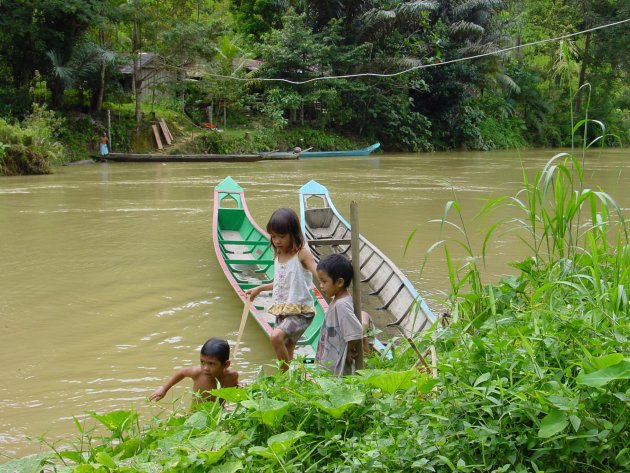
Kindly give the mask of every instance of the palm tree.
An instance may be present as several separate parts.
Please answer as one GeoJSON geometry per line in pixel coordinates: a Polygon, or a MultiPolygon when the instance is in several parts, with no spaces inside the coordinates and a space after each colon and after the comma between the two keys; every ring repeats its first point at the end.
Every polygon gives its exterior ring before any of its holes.
{"type": "Polygon", "coordinates": [[[71,57],[65,62],[62,55],[59,51],[53,50],[46,51],[46,55],[50,61],[52,66],[53,80],[52,88],[53,94],[57,94],[56,105],[61,105],[63,98],[63,92],[67,89],[76,86],[80,93],[80,103],[83,104],[83,97],[84,89],[82,84],[94,76],[101,68],[104,81],[104,70],[107,65],[113,63],[116,57],[114,52],[93,43],[85,42],[74,49],[71,57]]]}
{"type": "Polygon", "coordinates": [[[439,21],[443,22],[448,28],[448,38],[453,58],[474,56],[491,53],[496,53],[476,60],[476,65],[480,72],[482,79],[478,82],[482,86],[489,81],[507,91],[518,93],[520,90],[518,86],[510,77],[503,73],[502,57],[499,53],[502,44],[509,41],[509,37],[501,33],[504,26],[499,22],[497,12],[505,6],[505,0],[467,0],[463,1],[441,0],[438,12],[439,21]]]}

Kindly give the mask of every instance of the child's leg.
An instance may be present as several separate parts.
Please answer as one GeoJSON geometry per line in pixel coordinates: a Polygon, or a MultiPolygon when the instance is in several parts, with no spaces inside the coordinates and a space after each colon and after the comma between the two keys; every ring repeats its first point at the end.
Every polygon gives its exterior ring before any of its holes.
{"type": "Polygon", "coordinates": [[[289,363],[292,358],[293,348],[291,351],[291,357],[287,348],[287,336],[285,332],[277,328],[272,331],[271,338],[271,343],[274,350],[278,359],[282,362],[280,368],[282,372],[287,371],[289,367],[289,363]]]}
{"type": "Polygon", "coordinates": [[[289,361],[293,360],[294,356],[294,352],[296,345],[296,343],[290,339],[287,339],[286,344],[287,354],[288,352],[289,357],[289,361]]]}

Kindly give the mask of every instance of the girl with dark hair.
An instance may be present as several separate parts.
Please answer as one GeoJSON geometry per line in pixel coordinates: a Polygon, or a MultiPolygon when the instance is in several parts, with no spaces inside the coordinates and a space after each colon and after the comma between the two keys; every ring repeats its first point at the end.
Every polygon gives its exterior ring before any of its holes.
{"type": "Polygon", "coordinates": [[[313,276],[317,276],[316,264],[313,255],[305,244],[298,217],[292,209],[280,208],[273,213],[266,226],[274,252],[274,281],[248,290],[246,293],[252,301],[262,291],[273,290],[272,298],[273,302],[268,312],[276,316],[276,324],[271,335],[271,344],[281,364],[281,370],[286,372],[293,357],[296,343],[311,323],[315,314],[315,310],[310,291],[313,280],[313,276]]]}

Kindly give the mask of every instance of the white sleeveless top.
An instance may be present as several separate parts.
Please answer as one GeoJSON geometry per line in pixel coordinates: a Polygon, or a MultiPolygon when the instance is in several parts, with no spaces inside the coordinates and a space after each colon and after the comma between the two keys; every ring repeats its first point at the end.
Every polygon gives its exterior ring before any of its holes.
{"type": "Polygon", "coordinates": [[[272,305],[268,310],[270,314],[282,316],[301,314],[313,314],[315,311],[312,298],[310,292],[310,288],[312,284],[312,274],[304,268],[297,253],[285,263],[279,263],[277,256],[274,261],[274,275],[272,299],[272,305]]]}

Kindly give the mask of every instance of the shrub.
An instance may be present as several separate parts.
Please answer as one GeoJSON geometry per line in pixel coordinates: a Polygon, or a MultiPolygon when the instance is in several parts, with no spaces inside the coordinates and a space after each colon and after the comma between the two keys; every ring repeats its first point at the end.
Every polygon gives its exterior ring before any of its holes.
{"type": "Polygon", "coordinates": [[[0,175],[10,176],[17,175],[48,174],[51,172],[51,167],[47,158],[41,153],[32,148],[27,147],[21,144],[15,144],[4,149],[4,153],[0,158],[0,175]]]}

